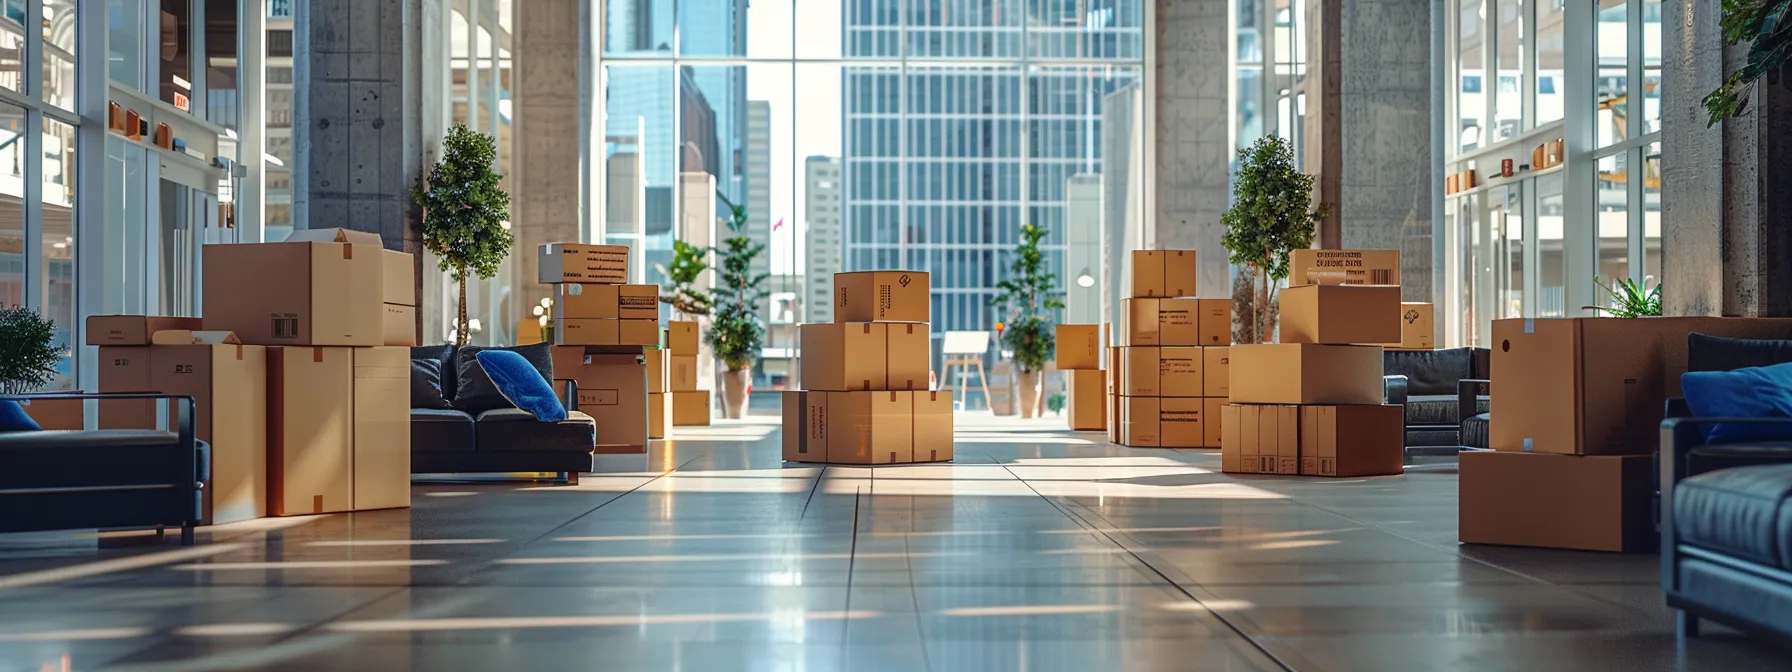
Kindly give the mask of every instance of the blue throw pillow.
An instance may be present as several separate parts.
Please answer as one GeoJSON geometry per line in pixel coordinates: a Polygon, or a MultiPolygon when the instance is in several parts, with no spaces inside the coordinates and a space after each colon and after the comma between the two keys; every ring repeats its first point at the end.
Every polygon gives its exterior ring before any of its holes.
{"type": "Polygon", "coordinates": [[[560,422],[568,419],[568,412],[554,393],[551,385],[532,363],[516,352],[501,350],[480,350],[476,355],[478,363],[503,396],[518,408],[535,415],[540,420],[546,422],[560,422]]]}
{"type": "Polygon", "coordinates": [[[35,431],[41,431],[42,427],[29,416],[17,401],[0,401],[0,432],[35,431]]]}
{"type": "MultiPolygon", "coordinates": [[[[1761,367],[1742,368],[1731,371],[1688,372],[1682,375],[1681,385],[1686,403],[1695,417],[1776,418],[1792,418],[1792,363],[1761,367]]],[[[1792,425],[1717,423],[1703,428],[1708,443],[1720,443],[1757,440],[1792,440],[1792,425]]]]}

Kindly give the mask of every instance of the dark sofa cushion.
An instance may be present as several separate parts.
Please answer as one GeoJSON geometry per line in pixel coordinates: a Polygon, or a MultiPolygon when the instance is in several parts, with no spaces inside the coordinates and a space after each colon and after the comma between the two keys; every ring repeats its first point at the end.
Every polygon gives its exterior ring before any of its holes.
{"type": "Polygon", "coordinates": [[[455,378],[454,354],[455,346],[446,344],[441,345],[415,346],[410,348],[410,358],[414,360],[423,359],[430,359],[440,362],[441,380],[444,397],[451,401],[457,389],[457,382],[455,378]]]}
{"type": "Polygon", "coordinates": [[[1688,371],[1694,372],[1709,371],[1730,371],[1741,368],[1760,367],[1792,362],[1792,340],[1727,338],[1691,332],[1688,336],[1688,371]]]}
{"type": "Polygon", "coordinates": [[[1460,424],[1460,445],[1469,448],[1480,448],[1484,449],[1490,447],[1490,413],[1481,413],[1470,418],[1464,419],[1460,424]]]}
{"type": "Polygon", "coordinates": [[[1673,491],[1673,511],[1677,541],[1768,566],[1792,570],[1792,463],[1720,470],[1691,477],[1677,484],[1673,491]]]}
{"type": "MultiPolygon", "coordinates": [[[[1444,426],[1456,426],[1459,422],[1459,398],[1455,395],[1421,395],[1409,397],[1405,407],[1405,425],[1409,426],[1439,425],[1444,426]]],[[[1476,412],[1480,413],[1489,411],[1490,397],[1477,396],[1476,412]]]]}
{"type": "Polygon", "coordinates": [[[505,350],[517,353],[527,360],[542,376],[544,380],[553,380],[552,359],[552,344],[543,343],[534,345],[494,348],[486,348],[475,346],[459,347],[454,353],[457,387],[452,403],[455,409],[476,415],[488,410],[514,408],[513,404],[503,396],[479,363],[477,353],[485,349],[505,350]]]}
{"type": "Polygon", "coordinates": [[[1464,347],[1429,351],[1385,351],[1384,356],[1384,375],[1405,375],[1408,379],[1408,394],[1413,396],[1430,395],[1457,395],[1458,380],[1485,377],[1476,375],[1476,349],[1464,347]]]}
{"type": "Polygon", "coordinates": [[[442,382],[441,361],[433,359],[412,359],[410,379],[410,408],[417,409],[444,410],[453,408],[446,396],[442,382]]]}
{"type": "Polygon", "coordinates": [[[410,412],[412,453],[470,453],[474,451],[476,435],[473,417],[467,413],[450,409],[414,409],[410,412]]]}
{"type": "Polygon", "coordinates": [[[482,453],[509,452],[557,452],[590,453],[596,446],[596,431],[594,419],[584,413],[570,412],[567,420],[556,423],[541,422],[534,416],[519,409],[507,408],[487,411],[476,416],[478,451],[482,453]]]}

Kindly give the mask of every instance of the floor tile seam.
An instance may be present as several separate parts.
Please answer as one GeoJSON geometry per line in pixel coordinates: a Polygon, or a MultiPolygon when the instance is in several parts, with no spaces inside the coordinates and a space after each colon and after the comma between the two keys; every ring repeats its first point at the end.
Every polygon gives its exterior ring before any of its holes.
{"type": "MultiPolygon", "coordinates": [[[[354,605],[321,618],[309,619],[302,625],[275,636],[262,648],[272,648],[286,645],[296,638],[316,631],[325,624],[339,620],[348,615],[365,608],[377,602],[385,600],[404,591],[406,587],[400,586],[387,590],[364,601],[357,601],[354,605]]],[[[134,647],[122,654],[109,658],[97,668],[109,668],[163,645],[174,640],[173,629],[167,634],[152,638],[141,647],[134,647]]],[[[227,618],[218,620],[229,622],[227,618]]]]}
{"type": "MultiPolygon", "coordinates": [[[[927,672],[931,672],[934,668],[932,661],[933,655],[928,649],[927,631],[919,601],[918,592],[915,588],[914,571],[914,563],[906,562],[909,581],[906,587],[909,593],[914,614],[917,633],[919,639],[924,668],[927,672]]],[[[910,546],[911,540],[905,537],[903,541],[905,555],[913,552],[910,546]]]]}
{"type": "MultiPolygon", "coordinates": [[[[853,521],[848,553],[849,557],[843,599],[844,603],[843,613],[851,613],[852,601],[853,570],[856,564],[856,552],[862,496],[862,487],[855,486],[853,521]]],[[[851,619],[842,619],[840,629],[842,648],[840,654],[841,669],[848,669],[847,660],[848,647],[846,645],[850,633],[851,619]]]]}

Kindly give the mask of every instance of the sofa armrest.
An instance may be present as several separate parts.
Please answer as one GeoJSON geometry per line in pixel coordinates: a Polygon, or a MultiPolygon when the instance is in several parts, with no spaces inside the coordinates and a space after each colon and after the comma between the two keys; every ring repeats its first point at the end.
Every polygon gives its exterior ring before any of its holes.
{"type": "Polygon", "coordinates": [[[1692,450],[1704,443],[1701,426],[1717,423],[1785,426],[1792,432],[1792,418],[1781,417],[1741,418],[1715,417],[1668,417],[1662,423],[1660,440],[1662,453],[1659,457],[1659,518],[1662,571],[1662,584],[1665,592],[1672,594],[1677,591],[1678,581],[1677,563],[1678,557],[1673,510],[1673,491],[1678,482],[1687,476],[1687,462],[1692,450]]]}
{"type": "Polygon", "coordinates": [[[1384,383],[1384,403],[1404,406],[1408,400],[1409,377],[1402,375],[1384,375],[1383,379],[1384,383]]]}
{"type": "Polygon", "coordinates": [[[1458,421],[1466,420],[1478,414],[1478,397],[1485,395],[1490,395],[1490,380],[1480,379],[1463,379],[1458,381],[1458,421]]]}

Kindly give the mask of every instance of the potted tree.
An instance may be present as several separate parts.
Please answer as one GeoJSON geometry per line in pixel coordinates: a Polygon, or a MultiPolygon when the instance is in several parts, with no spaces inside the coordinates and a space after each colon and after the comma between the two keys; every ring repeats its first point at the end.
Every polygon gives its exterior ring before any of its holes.
{"type": "Polygon", "coordinates": [[[1748,41],[1750,48],[1744,64],[1727,75],[1721,85],[1703,98],[1702,103],[1708,113],[1708,127],[1741,114],[1747,107],[1749,95],[1756,82],[1764,77],[1783,86],[1792,86],[1792,81],[1785,76],[1792,65],[1792,19],[1792,0],[1755,0],[1746,2],[1723,2],[1720,24],[1726,45],[1735,46],[1748,41]]]}
{"type": "Polygon", "coordinates": [[[1313,176],[1302,173],[1295,168],[1292,148],[1286,140],[1274,135],[1261,138],[1250,147],[1239,152],[1240,165],[1234,190],[1234,205],[1221,217],[1225,228],[1221,243],[1229,252],[1229,263],[1245,267],[1250,273],[1251,290],[1234,293],[1234,313],[1249,316],[1248,327],[1241,327],[1235,337],[1237,343],[1269,343],[1275,323],[1276,285],[1289,275],[1288,261],[1292,250],[1310,248],[1317,223],[1324,215],[1324,207],[1312,208],[1313,176]]]}
{"type": "Polygon", "coordinates": [[[508,228],[510,197],[499,187],[500,177],[492,168],[495,157],[495,141],[489,136],[456,123],[444,141],[442,159],[433,166],[424,180],[413,189],[412,199],[424,212],[422,231],[424,247],[439,257],[439,267],[458,283],[459,291],[455,330],[457,345],[469,345],[471,332],[467,310],[467,285],[470,273],[485,279],[493,277],[513,246],[514,239],[508,228]]]}
{"type": "Polygon", "coordinates": [[[21,395],[37,391],[49,384],[56,374],[56,366],[62,360],[64,351],[54,346],[54,327],[51,321],[33,310],[20,306],[8,308],[0,306],[0,394],[21,395]]]}
{"type": "Polygon", "coordinates": [[[695,318],[709,315],[712,307],[712,299],[696,289],[696,282],[709,267],[706,259],[713,248],[696,246],[680,240],[673,240],[673,258],[670,265],[660,265],[656,268],[669,284],[668,293],[660,296],[660,301],[671,306],[676,317],[695,318]]]}
{"type": "Polygon", "coordinates": [[[755,241],[745,233],[748,215],[745,206],[733,206],[727,226],[732,235],[723,241],[716,285],[710,296],[710,313],[713,319],[705,339],[725,367],[723,397],[725,417],[738,419],[744,416],[753,367],[762,351],[766,331],[756,310],[768,299],[768,293],[761,286],[769,274],[752,274],[752,261],[764,251],[764,245],[755,241]]]}
{"type": "Polygon", "coordinates": [[[1055,355],[1054,311],[1065,307],[1056,288],[1057,276],[1046,269],[1045,255],[1038,245],[1048,231],[1028,223],[1021,228],[1021,240],[1010,268],[1009,277],[996,284],[1000,291],[991,304],[1010,313],[1001,335],[1002,341],[1013,354],[1019,391],[1020,413],[1024,419],[1041,415],[1041,371],[1055,355]]]}

